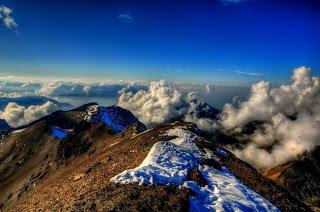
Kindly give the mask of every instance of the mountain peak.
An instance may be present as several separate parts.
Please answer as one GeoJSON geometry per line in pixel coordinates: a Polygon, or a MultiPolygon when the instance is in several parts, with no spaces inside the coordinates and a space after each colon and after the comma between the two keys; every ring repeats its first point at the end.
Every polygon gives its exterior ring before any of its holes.
{"type": "Polygon", "coordinates": [[[87,109],[87,113],[84,118],[86,121],[93,122],[102,122],[106,125],[112,127],[113,131],[120,132],[124,130],[133,124],[138,124],[139,130],[139,131],[143,132],[141,131],[147,130],[146,129],[145,125],[138,120],[130,111],[122,108],[118,106],[113,106],[105,107],[97,105],[89,105],[87,109]]]}
{"type": "Polygon", "coordinates": [[[104,107],[96,104],[89,104],[72,111],[58,111],[22,129],[10,132],[0,146],[0,210],[24,211],[47,208],[53,210],[90,210],[94,209],[115,210],[171,210],[210,209],[219,208],[220,203],[229,210],[243,208],[258,211],[258,209],[277,210],[294,210],[305,211],[309,208],[291,196],[271,181],[265,178],[249,165],[243,162],[214,142],[210,142],[201,137],[195,124],[180,121],[164,124],[148,130],[130,111],[117,106],[104,107]],[[200,173],[196,179],[189,173],[200,173]]]}

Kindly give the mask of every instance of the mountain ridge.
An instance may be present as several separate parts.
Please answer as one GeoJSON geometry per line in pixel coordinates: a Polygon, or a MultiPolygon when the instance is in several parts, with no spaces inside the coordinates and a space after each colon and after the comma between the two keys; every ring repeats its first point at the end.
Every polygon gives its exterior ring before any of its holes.
{"type": "MultiPolygon", "coordinates": [[[[217,159],[206,159],[201,162],[202,166],[208,166],[221,171],[221,164],[229,169],[231,173],[247,187],[258,193],[280,209],[286,211],[292,210],[309,211],[308,207],[293,197],[283,189],[261,175],[249,165],[241,161],[217,144],[205,140],[197,135],[198,130],[195,124],[183,122],[168,123],[145,131],[141,129],[141,124],[134,119],[132,123],[128,123],[127,127],[121,131],[115,130],[103,120],[88,121],[85,117],[89,115],[93,118],[98,110],[88,110],[90,106],[100,107],[95,104],[90,104],[74,110],[56,112],[23,129],[11,132],[0,147],[0,177],[1,183],[0,201],[2,209],[6,211],[42,209],[61,210],[94,210],[101,209],[110,210],[137,209],[141,208],[147,210],[184,210],[189,207],[190,201],[189,197],[195,195],[190,189],[169,185],[161,185],[150,184],[142,186],[136,185],[117,185],[110,181],[111,178],[125,170],[132,169],[139,166],[149,153],[153,145],[171,141],[175,136],[166,135],[165,132],[182,128],[195,135],[195,143],[202,153],[210,151],[216,155],[217,159]],[[58,138],[52,134],[52,125],[71,130],[64,137],[58,138]],[[55,114],[61,114],[54,119],[55,114]],[[247,175],[251,176],[250,180],[247,175]]],[[[197,182],[200,177],[191,177],[191,171],[186,180],[197,182]]],[[[117,111],[117,106],[108,108],[117,111]]],[[[122,109],[124,114],[130,111],[122,109]]],[[[198,173],[195,168],[192,172],[198,173]]]]}

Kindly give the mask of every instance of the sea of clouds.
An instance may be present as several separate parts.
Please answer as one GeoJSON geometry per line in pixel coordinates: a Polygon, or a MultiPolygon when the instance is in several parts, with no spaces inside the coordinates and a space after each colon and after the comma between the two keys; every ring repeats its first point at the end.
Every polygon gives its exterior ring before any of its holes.
{"type": "MultiPolygon", "coordinates": [[[[211,84],[203,85],[195,84],[191,86],[187,84],[179,83],[169,83],[163,80],[155,82],[135,81],[121,81],[89,82],[76,80],[72,81],[54,80],[47,80],[43,81],[37,80],[30,81],[20,80],[13,76],[0,75],[0,98],[9,98],[8,103],[12,102],[12,104],[8,104],[6,109],[0,109],[0,119],[4,119],[13,127],[18,127],[29,123],[41,117],[35,114],[41,114],[44,116],[56,110],[61,109],[55,104],[49,101],[55,107],[46,107],[49,105],[32,105],[32,101],[29,105],[20,105],[14,102],[18,97],[33,96],[41,96],[50,98],[60,102],[71,103],[75,108],[89,102],[95,102],[107,106],[111,104],[118,104],[131,110],[143,121],[149,126],[154,126],[165,122],[172,118],[180,116],[191,110],[193,106],[196,107],[196,103],[191,100],[195,97],[191,91],[197,90],[197,92],[208,96],[214,88],[211,84]],[[40,113],[32,111],[38,111],[38,107],[45,108],[50,108],[40,113]],[[21,111],[25,111],[30,114],[25,117],[21,115],[21,111]],[[148,97],[150,99],[149,103],[143,103],[143,106],[138,103],[146,101],[148,97]],[[146,99],[138,101],[134,100],[144,96],[146,99]],[[157,107],[161,109],[157,114],[157,107]],[[139,106],[143,108],[138,111],[139,106]],[[146,113],[140,111],[145,109],[146,113]]],[[[211,129],[212,125],[207,124],[206,120],[199,120],[199,124],[202,128],[206,127],[211,129]]],[[[194,113],[189,115],[188,120],[198,121],[194,113]]]]}
{"type": "MultiPolygon", "coordinates": [[[[230,135],[235,136],[241,141],[241,145],[229,146],[230,150],[238,157],[249,163],[262,172],[292,160],[297,159],[304,154],[311,151],[320,144],[320,82],[319,77],[313,77],[311,69],[306,67],[301,67],[293,70],[291,79],[287,84],[272,86],[269,82],[263,81],[253,84],[247,98],[232,98],[239,89],[227,90],[219,94],[230,94],[229,103],[225,104],[219,117],[214,119],[200,116],[198,110],[210,110],[204,103],[209,95],[219,98],[216,92],[217,88],[210,84],[204,85],[180,83],[171,83],[165,80],[150,82],[141,82],[123,81],[103,83],[94,83],[55,81],[49,83],[39,82],[19,82],[8,77],[4,80],[0,78],[0,97],[16,97],[30,95],[46,96],[58,100],[62,97],[81,97],[114,98],[118,105],[129,110],[150,128],[179,118],[196,124],[201,129],[211,133],[216,130],[220,130],[230,135]],[[242,134],[243,129],[254,121],[259,121],[259,126],[250,134],[242,134]]],[[[0,112],[0,119],[5,119],[11,126],[16,127],[27,124],[60,108],[53,103],[49,101],[42,105],[21,106],[13,102],[8,104],[6,108],[0,112]]]]}

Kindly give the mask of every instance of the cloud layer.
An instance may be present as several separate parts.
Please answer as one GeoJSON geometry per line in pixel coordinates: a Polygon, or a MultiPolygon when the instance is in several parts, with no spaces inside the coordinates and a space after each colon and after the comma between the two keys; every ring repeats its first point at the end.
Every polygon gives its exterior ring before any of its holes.
{"type": "Polygon", "coordinates": [[[287,85],[282,85],[278,87],[272,88],[269,82],[262,81],[251,86],[251,94],[248,100],[243,102],[236,106],[229,104],[225,104],[221,120],[221,124],[228,132],[241,132],[244,126],[254,121],[263,121],[263,125],[256,129],[254,133],[248,137],[243,138],[251,141],[242,149],[235,149],[234,152],[237,156],[246,161],[260,170],[267,170],[288,161],[296,159],[304,153],[312,150],[320,144],[320,78],[311,76],[311,69],[305,67],[301,67],[294,70],[291,78],[291,82],[287,85]]]}

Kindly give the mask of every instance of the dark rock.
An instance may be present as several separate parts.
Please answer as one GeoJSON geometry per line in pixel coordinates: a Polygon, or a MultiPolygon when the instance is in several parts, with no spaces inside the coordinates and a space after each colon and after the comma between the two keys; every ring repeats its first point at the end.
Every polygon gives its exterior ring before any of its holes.
{"type": "Polygon", "coordinates": [[[7,122],[5,120],[1,119],[0,120],[0,133],[3,132],[7,132],[11,130],[11,128],[7,122]]]}
{"type": "Polygon", "coordinates": [[[194,181],[200,185],[202,187],[203,187],[208,184],[207,183],[206,181],[203,177],[201,173],[198,169],[199,168],[196,168],[194,169],[189,173],[188,178],[189,180],[194,181]]]}

